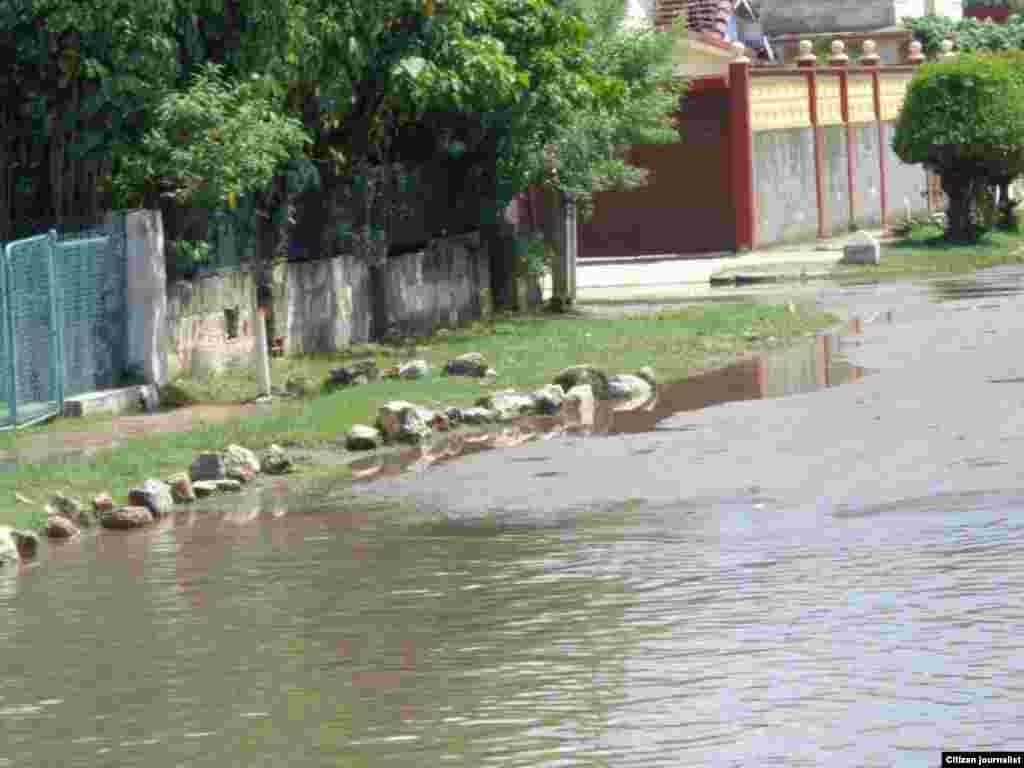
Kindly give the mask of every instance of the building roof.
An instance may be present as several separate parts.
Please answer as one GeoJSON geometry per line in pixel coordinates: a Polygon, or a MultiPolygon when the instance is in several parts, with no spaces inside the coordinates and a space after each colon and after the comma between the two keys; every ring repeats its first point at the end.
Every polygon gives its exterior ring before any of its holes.
{"type": "Polygon", "coordinates": [[[734,15],[734,0],[656,0],[654,18],[655,26],[660,27],[670,26],[681,14],[686,13],[689,31],[714,39],[723,40],[727,38],[730,18],[734,15]]]}

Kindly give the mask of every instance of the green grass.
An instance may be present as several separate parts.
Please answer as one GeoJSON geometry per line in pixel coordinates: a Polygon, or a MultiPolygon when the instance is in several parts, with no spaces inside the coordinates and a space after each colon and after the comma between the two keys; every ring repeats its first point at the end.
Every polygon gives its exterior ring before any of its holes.
{"type": "MultiPolygon", "coordinates": [[[[205,424],[186,432],[164,434],[134,439],[85,462],[76,458],[21,465],[0,474],[0,524],[31,525],[32,508],[14,501],[15,490],[40,503],[60,489],[86,499],[104,490],[123,502],[127,489],[148,477],[162,478],[186,468],[197,451],[221,449],[233,441],[256,450],[273,443],[309,446],[339,445],[346,431],[355,423],[372,424],[378,408],[388,400],[401,399],[421,403],[471,404],[488,391],[507,388],[530,389],[547,384],[560,369],[576,363],[591,363],[613,372],[634,372],[644,365],[653,365],[662,381],[672,380],[730,358],[772,337],[782,342],[835,323],[835,317],[805,307],[729,303],[636,317],[610,318],[543,315],[502,317],[438,336],[415,340],[415,348],[362,347],[345,354],[273,361],[276,385],[288,374],[302,374],[319,383],[330,369],[349,359],[373,355],[383,368],[414,356],[429,360],[434,374],[420,381],[384,380],[299,401],[286,401],[267,407],[266,412],[213,425],[205,424]],[[500,374],[494,383],[485,387],[480,380],[440,375],[444,361],[467,351],[482,352],[500,374]]],[[[235,370],[207,382],[177,381],[178,390],[206,400],[239,400],[256,394],[254,379],[249,371],[235,370]]],[[[0,435],[0,450],[10,450],[27,435],[82,427],[69,418],[20,432],[0,435]]]]}
{"type": "Polygon", "coordinates": [[[933,274],[953,274],[970,272],[987,267],[1024,263],[1024,235],[995,231],[985,235],[979,243],[970,245],[948,243],[942,237],[942,229],[933,225],[925,225],[914,229],[908,236],[899,241],[882,245],[881,262],[878,266],[837,266],[834,272],[835,277],[905,278],[933,274]]]}

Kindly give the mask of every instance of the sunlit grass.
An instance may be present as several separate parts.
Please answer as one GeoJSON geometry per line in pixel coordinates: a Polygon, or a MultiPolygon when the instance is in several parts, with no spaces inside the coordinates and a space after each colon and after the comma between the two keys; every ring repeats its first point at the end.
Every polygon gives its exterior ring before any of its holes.
{"type": "MultiPolygon", "coordinates": [[[[273,443],[312,447],[341,443],[345,433],[354,423],[372,424],[379,406],[396,398],[429,406],[437,403],[469,405],[489,391],[508,388],[528,390],[547,384],[559,370],[575,363],[590,363],[614,372],[634,372],[646,364],[654,367],[662,381],[678,378],[745,351],[759,340],[774,338],[782,342],[834,323],[836,318],[807,307],[732,303],[694,307],[644,316],[608,318],[577,315],[541,315],[501,317],[395,347],[368,345],[344,354],[273,360],[275,386],[294,374],[307,377],[319,387],[329,370],[351,359],[373,356],[383,369],[415,356],[431,363],[432,375],[417,381],[382,380],[297,401],[283,401],[267,407],[267,411],[214,424],[203,424],[187,431],[134,438],[89,460],[74,458],[19,465],[0,474],[0,523],[28,525],[34,508],[14,501],[15,490],[41,504],[60,488],[86,499],[99,492],[110,492],[117,501],[124,501],[127,490],[148,477],[164,478],[187,467],[196,452],[221,449],[233,441],[256,450],[273,443]],[[440,371],[446,361],[468,351],[483,353],[500,375],[486,387],[479,379],[443,376],[440,371]]],[[[237,369],[205,382],[178,381],[178,390],[202,401],[240,401],[257,395],[253,372],[237,369]]],[[[7,452],[32,435],[48,435],[57,440],[63,429],[86,426],[67,419],[19,432],[0,435],[0,450],[7,452]]],[[[103,421],[92,421],[93,428],[103,428],[103,421]]]]}

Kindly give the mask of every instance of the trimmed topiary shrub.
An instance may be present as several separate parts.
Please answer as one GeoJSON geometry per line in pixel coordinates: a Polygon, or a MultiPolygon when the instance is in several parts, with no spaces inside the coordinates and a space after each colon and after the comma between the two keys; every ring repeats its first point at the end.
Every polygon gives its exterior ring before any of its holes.
{"type": "Polygon", "coordinates": [[[951,60],[923,66],[910,85],[895,128],[892,147],[903,162],[922,165],[938,174],[948,201],[946,238],[960,242],[975,242],[989,223],[977,207],[987,190],[1019,175],[1024,169],[1024,74],[1015,70],[1017,56],[981,54],[960,56],[951,60]]]}

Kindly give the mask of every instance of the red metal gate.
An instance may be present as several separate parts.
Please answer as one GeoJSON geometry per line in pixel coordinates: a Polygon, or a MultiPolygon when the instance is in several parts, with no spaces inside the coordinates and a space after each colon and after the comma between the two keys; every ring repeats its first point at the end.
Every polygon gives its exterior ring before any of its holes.
{"type": "Polygon", "coordinates": [[[698,82],[684,100],[681,124],[682,141],[678,144],[633,146],[629,155],[632,163],[648,169],[651,173],[647,186],[630,191],[596,194],[594,215],[579,225],[579,258],[585,258],[673,254],[698,254],[736,249],[736,231],[730,180],[729,90],[724,78],[698,82]]]}

